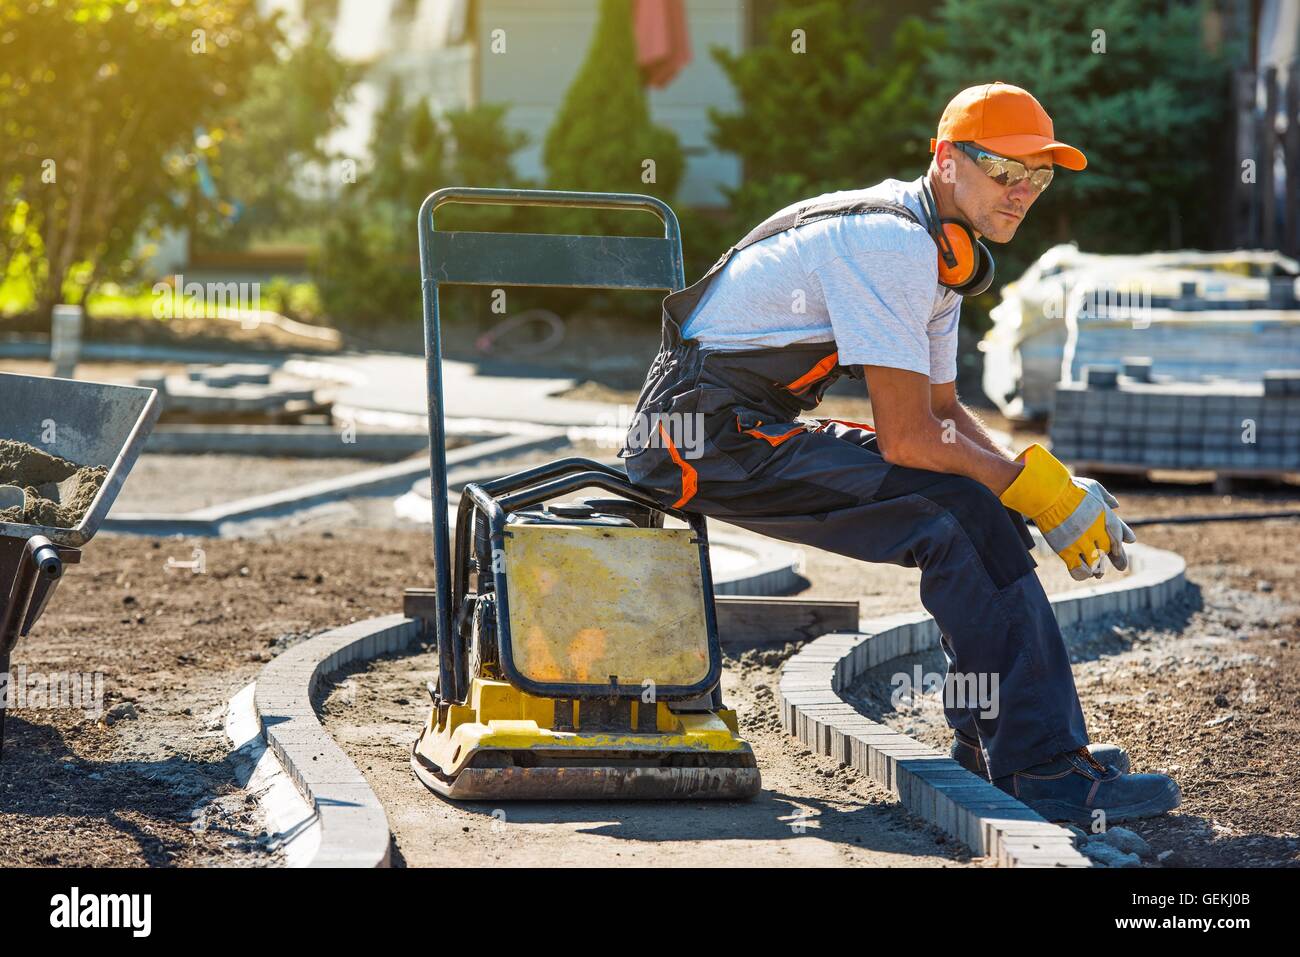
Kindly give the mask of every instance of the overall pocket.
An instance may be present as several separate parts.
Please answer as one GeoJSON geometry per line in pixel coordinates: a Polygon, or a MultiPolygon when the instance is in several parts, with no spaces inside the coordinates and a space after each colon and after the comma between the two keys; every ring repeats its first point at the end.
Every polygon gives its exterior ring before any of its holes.
{"type": "Polygon", "coordinates": [[[625,448],[630,453],[623,459],[630,481],[665,494],[676,494],[688,501],[703,482],[731,481],[746,478],[746,470],[717,446],[713,436],[731,422],[735,396],[730,390],[706,386],[685,391],[646,409],[629,427],[625,448]]]}
{"type": "Polygon", "coordinates": [[[742,405],[734,405],[727,410],[725,418],[720,421],[720,427],[713,437],[716,447],[741,469],[746,477],[752,476],[765,467],[782,449],[785,444],[812,430],[811,425],[798,421],[772,421],[757,411],[742,405]]]}

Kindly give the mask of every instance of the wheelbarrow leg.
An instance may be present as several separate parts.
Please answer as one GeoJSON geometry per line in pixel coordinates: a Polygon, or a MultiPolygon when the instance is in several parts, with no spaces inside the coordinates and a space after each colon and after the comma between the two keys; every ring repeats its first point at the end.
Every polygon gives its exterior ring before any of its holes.
{"type": "Polygon", "coordinates": [[[10,660],[10,655],[8,651],[4,651],[0,656],[0,680],[3,684],[0,694],[0,762],[2,762],[5,736],[5,726],[8,700],[11,694],[12,682],[9,672],[10,660]]]}
{"type": "Polygon", "coordinates": [[[13,695],[10,668],[11,652],[18,639],[26,635],[43,612],[62,575],[65,563],[77,563],[80,559],[80,550],[73,548],[56,546],[45,536],[33,536],[26,539],[0,536],[0,593],[5,599],[0,608],[0,672],[4,681],[4,694],[0,698],[0,760],[3,759],[4,727],[8,702],[13,695]]]}

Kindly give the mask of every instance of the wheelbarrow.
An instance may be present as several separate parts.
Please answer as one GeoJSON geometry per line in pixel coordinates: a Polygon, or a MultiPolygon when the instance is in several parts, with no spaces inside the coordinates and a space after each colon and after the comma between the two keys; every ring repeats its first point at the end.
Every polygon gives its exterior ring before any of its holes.
{"type": "Polygon", "coordinates": [[[5,711],[11,695],[10,656],[18,640],[27,635],[46,608],[68,564],[80,563],[81,548],[93,537],[113,503],[161,411],[157,390],[56,378],[0,373],[0,437],[25,443],[80,466],[105,466],[108,471],[92,502],[73,528],[0,521],[0,691],[0,759],[3,755],[5,711]]]}

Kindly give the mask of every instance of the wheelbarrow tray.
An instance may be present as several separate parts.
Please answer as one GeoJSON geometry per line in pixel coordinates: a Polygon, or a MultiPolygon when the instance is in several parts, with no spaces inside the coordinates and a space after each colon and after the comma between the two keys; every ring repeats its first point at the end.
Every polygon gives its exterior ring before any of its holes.
{"type": "Polygon", "coordinates": [[[0,521],[0,537],[24,539],[41,534],[57,545],[80,547],[91,539],[109,511],[160,414],[161,403],[156,389],[49,377],[0,373],[0,438],[20,441],[81,466],[105,466],[109,471],[91,506],[73,529],[0,521]]]}

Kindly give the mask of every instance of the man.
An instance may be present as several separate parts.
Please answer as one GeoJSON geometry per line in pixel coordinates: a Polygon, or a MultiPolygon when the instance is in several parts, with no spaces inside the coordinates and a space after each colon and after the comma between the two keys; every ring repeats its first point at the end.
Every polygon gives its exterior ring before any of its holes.
{"type": "Polygon", "coordinates": [[[959,297],[987,288],[993,265],[980,237],[1007,243],[1059,166],[1082,171],[1087,161],[1080,151],[1055,139],[1052,121],[1037,100],[1021,88],[997,82],[959,92],[941,116],[928,173],[911,183],[890,179],[868,189],[828,194],[781,210],[727,252],[701,281],[664,299],[663,342],[645,382],[623,449],[629,478],[668,507],[699,512],[763,534],[865,560],[921,568],[921,601],[939,625],[953,687],[997,687],[997,704],[956,701],[946,708],[955,759],[1050,818],[1088,825],[1160,814],[1179,804],[1178,785],[1164,774],[1132,774],[1122,749],[1089,743],[1066,649],[1028,550],[1033,544],[1024,519],[1033,519],[1075,578],[1101,577],[1105,555],[1118,570],[1128,566],[1123,544],[1136,539],[1114,512],[1118,503],[1097,482],[1075,478],[1039,444],[1014,457],[997,445],[955,393],[959,297]],[[866,380],[875,425],[798,415],[815,409],[829,385],[843,375],[866,380]]]}

